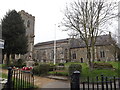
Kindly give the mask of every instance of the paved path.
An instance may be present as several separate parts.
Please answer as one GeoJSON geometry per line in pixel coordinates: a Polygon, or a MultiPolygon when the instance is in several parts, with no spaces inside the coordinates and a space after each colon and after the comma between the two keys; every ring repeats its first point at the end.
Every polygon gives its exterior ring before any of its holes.
{"type": "Polygon", "coordinates": [[[70,88],[70,85],[68,81],[64,81],[56,80],[56,81],[49,83],[48,82],[45,86],[44,84],[42,88],[70,88]]]}
{"type": "Polygon", "coordinates": [[[57,80],[46,78],[38,76],[34,76],[34,83],[38,88],[42,88],[44,84],[45,85],[49,83],[55,82],[57,80]]]}
{"type": "MultiPolygon", "coordinates": [[[[68,88],[69,86],[69,82],[65,81],[62,81],[48,78],[37,76],[34,75],[34,82],[35,86],[37,86],[39,88],[68,88]]],[[[8,70],[2,69],[2,73],[8,74],[8,70]]]]}
{"type": "MultiPolygon", "coordinates": [[[[54,79],[53,80],[51,76],[48,77],[50,78],[48,78],[37,76],[34,75],[34,82],[35,86],[39,87],[37,88],[42,88],[39,90],[60,90],[58,89],[63,90],[70,90],[70,82],[68,81],[59,80],[55,80],[55,78],[56,78],[60,79],[61,78],[63,79],[63,77],[58,77],[60,78],[56,77],[58,76],[54,77],[53,75],[54,79]]],[[[7,74],[8,73],[7,70],[2,70],[2,72],[7,74]]],[[[116,85],[118,88],[119,84],[118,81],[116,81],[116,85]]],[[[81,89],[83,86],[81,83],[80,85],[81,89]]],[[[96,85],[93,87],[98,87],[96,85]]],[[[89,86],[92,87],[92,84],[89,86]]],[[[113,82],[112,85],[113,86],[114,86],[113,82]]],[[[101,87],[101,85],[98,86],[101,87]]],[[[87,86],[86,84],[85,86],[87,86]]]]}

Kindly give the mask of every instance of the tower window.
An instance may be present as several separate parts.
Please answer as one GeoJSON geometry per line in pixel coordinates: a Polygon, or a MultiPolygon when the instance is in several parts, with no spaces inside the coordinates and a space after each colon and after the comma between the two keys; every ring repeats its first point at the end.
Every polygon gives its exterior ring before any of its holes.
{"type": "Polygon", "coordinates": [[[27,27],[30,27],[30,21],[28,19],[27,23],[27,27]]]}

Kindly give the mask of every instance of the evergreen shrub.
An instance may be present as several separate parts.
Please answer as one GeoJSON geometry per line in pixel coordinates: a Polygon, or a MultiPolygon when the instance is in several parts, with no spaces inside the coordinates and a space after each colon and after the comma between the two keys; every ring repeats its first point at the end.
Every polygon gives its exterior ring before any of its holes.
{"type": "Polygon", "coordinates": [[[71,64],[68,69],[69,73],[69,75],[73,75],[71,74],[75,71],[79,71],[82,72],[82,66],[79,64],[71,64]]]}
{"type": "Polygon", "coordinates": [[[49,72],[50,66],[49,64],[41,64],[39,65],[34,67],[32,71],[33,73],[40,76],[41,75],[45,75],[49,72]]]}
{"type": "Polygon", "coordinates": [[[50,64],[50,66],[49,71],[53,71],[56,70],[56,65],[52,64],[50,64]]]}
{"type": "Polygon", "coordinates": [[[59,63],[58,66],[64,66],[64,63],[59,63]]]}

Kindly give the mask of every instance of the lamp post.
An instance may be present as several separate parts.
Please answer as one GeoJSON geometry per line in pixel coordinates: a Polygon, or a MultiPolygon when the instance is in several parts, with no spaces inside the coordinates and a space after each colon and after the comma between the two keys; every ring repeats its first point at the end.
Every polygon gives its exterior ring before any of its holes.
{"type": "Polygon", "coordinates": [[[54,66],[56,63],[56,25],[55,23],[55,27],[54,38],[54,66]]]}

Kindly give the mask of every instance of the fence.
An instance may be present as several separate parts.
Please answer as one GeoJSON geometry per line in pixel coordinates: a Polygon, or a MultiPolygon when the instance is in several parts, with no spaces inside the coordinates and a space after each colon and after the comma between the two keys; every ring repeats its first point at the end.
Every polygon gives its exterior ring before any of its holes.
{"type": "Polygon", "coordinates": [[[83,80],[85,81],[82,81],[80,80],[84,78],[80,77],[80,72],[78,71],[76,71],[72,74],[71,79],[71,90],[92,90],[90,89],[95,90],[116,90],[120,89],[120,78],[116,78],[115,76],[111,77],[107,77],[102,75],[98,77],[98,75],[96,78],[92,78],[88,77],[85,79],[83,80]]]}
{"type": "Polygon", "coordinates": [[[25,71],[14,69],[12,69],[11,66],[8,70],[8,77],[7,88],[12,89],[13,90],[14,89],[16,90],[21,89],[19,90],[26,88],[33,88],[34,86],[34,78],[33,74],[29,71],[25,71]]]}

